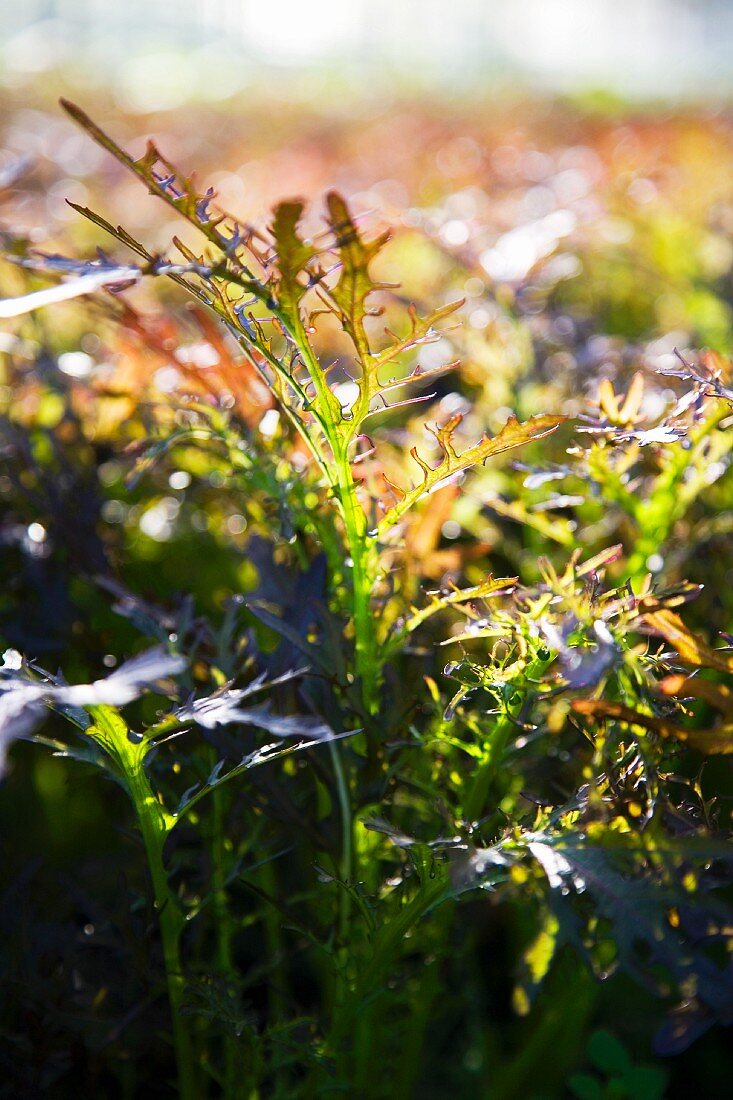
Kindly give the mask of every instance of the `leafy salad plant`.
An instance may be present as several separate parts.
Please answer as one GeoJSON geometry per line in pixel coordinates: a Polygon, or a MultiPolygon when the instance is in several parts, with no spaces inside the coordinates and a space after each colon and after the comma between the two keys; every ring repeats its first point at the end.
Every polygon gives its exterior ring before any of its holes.
{"type": "MultiPolygon", "coordinates": [[[[462,301],[417,309],[386,278],[386,234],[363,232],[339,193],[327,194],[325,231],[307,234],[300,200],[279,202],[266,229],[244,225],[176,170],[153,144],[135,160],[75,105],[63,103],[74,122],[199,234],[200,247],[178,238],[163,256],[87,207],[76,210],[125,249],[126,258],[70,259],[9,238],[7,250],[26,278],[52,284],[0,302],[0,314],[20,325],[43,307],[80,298],[108,325],[172,363],[191,388],[128,413],[137,425],[124,454],[111,431],[111,450],[128,469],[127,494],[151,492],[162,472],[200,496],[204,520],[234,502],[248,579],[219,606],[195,582],[205,545],[184,559],[195,597],[136,592],[109,563],[82,565],[85,586],[112,597],[134,655],[89,683],[72,683],[10,644],[0,676],[0,745],[27,738],[121,786],[134,811],[158,930],[147,936],[153,997],[160,947],[179,1096],[301,1096],[528,1095],[568,1013],[590,1019],[601,983],[621,973],[667,1006],[656,1040],[660,1053],[680,1051],[713,1024],[733,1018],[726,822],[702,763],[733,752],[729,637],[722,649],[685,624],[687,607],[698,595],[678,533],[729,470],[731,393],[725,361],[709,353],[680,359],[652,409],[639,372],[620,395],[606,378],[575,424],[561,411],[509,418],[494,431],[467,438],[465,410],[444,390],[457,362],[419,367],[423,347],[451,339],[462,301]],[[477,984],[482,926],[504,912],[515,962],[512,1012],[528,1021],[527,1042],[503,1051],[492,1037],[492,995],[477,984]],[[215,353],[217,377],[176,353],[176,338],[161,337],[128,293],[152,278],[170,280],[197,303],[190,317],[215,353]],[[461,499],[471,494],[505,523],[506,545],[494,553],[463,538],[443,568],[461,499]],[[513,497],[486,492],[484,466],[497,460],[512,472],[513,497]],[[515,554],[517,525],[527,543],[515,554]],[[420,436],[415,409],[429,422],[420,436]]],[[[83,466],[90,412],[102,398],[79,382],[55,426],[33,428],[11,412],[3,427],[11,463],[27,444],[32,463],[16,477],[19,495],[37,502],[57,466],[83,466]]],[[[145,512],[150,531],[179,514],[163,498],[145,512]]],[[[579,1075],[574,1093],[602,1095],[595,1078],[579,1075]]],[[[47,533],[37,517],[26,529],[41,548],[47,533]]]]}

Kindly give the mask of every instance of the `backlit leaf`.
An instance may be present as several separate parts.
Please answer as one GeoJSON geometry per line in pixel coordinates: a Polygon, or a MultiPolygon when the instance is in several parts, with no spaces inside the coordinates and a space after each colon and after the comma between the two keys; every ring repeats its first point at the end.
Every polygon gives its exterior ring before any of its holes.
{"type": "Polygon", "coordinates": [[[733,651],[716,650],[707,645],[702,639],[690,632],[679,616],[669,610],[661,610],[643,616],[643,621],[675,648],[680,657],[688,663],[701,667],[706,667],[724,672],[733,673],[733,651]]]}
{"type": "Polygon", "coordinates": [[[462,416],[455,416],[442,426],[432,430],[443,452],[443,457],[437,466],[432,467],[422,459],[414,447],[410,453],[422,470],[422,478],[416,486],[404,492],[403,498],[387,512],[379,524],[377,533],[384,534],[422,497],[450,477],[485,461],[491,457],[544,437],[553,432],[567,418],[557,415],[540,415],[521,423],[514,417],[510,417],[496,436],[492,437],[486,435],[474,446],[458,454],[453,445],[453,435],[461,420],[462,416]]]}

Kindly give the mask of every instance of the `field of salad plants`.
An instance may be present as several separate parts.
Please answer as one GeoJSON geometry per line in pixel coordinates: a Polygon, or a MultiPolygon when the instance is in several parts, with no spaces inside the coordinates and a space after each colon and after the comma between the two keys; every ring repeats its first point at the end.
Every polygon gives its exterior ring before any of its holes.
{"type": "Polygon", "coordinates": [[[725,1096],[733,1015],[731,818],[733,727],[733,113],[632,108],[607,100],[503,99],[442,104],[409,98],[365,105],[251,99],[135,116],[94,91],[76,102],[4,90],[0,131],[0,757],[2,983],[0,1097],[292,1100],[345,1096],[370,1100],[611,1100],[725,1096]]]}

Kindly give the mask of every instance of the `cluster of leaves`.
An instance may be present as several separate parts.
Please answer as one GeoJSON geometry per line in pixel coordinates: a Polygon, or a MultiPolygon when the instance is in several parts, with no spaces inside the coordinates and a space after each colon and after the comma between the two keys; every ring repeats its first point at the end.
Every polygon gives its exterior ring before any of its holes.
{"type": "MultiPolygon", "coordinates": [[[[10,370],[18,390],[3,428],[13,510],[8,551],[36,567],[57,563],[72,612],[59,650],[66,674],[153,642],[104,678],[73,686],[10,648],[0,680],[0,744],[33,737],[59,755],[112,777],[128,797],[142,837],[159,929],[148,949],[166,985],[181,1096],[238,1095],[319,1095],[529,1095],[554,1040],[552,1020],[599,996],[580,966],[603,982],[623,973],[674,1011],[657,1028],[657,1051],[680,1052],[714,1023],[731,1023],[730,915],[724,898],[731,871],[718,788],[700,761],[733,753],[729,649],[717,649],[681,618],[701,590],[682,573],[697,546],[684,540],[730,475],[728,364],[711,353],[673,368],[681,392],[646,400],[640,373],[622,398],[604,378],[572,435],[564,414],[541,413],[465,437],[477,418],[441,388],[457,368],[452,358],[422,369],[423,347],[462,336],[445,328],[461,301],[420,314],[375,272],[388,238],[364,236],[340,195],[327,195],[325,234],[305,238],[300,201],[279,202],[268,231],[254,229],[216,207],[216,195],[181,177],[154,145],[134,160],[75,106],[64,104],[78,124],[204,238],[201,251],[175,238],[176,257],[159,254],[88,208],[76,208],[135,257],[84,261],[39,253],[19,239],[9,249],[23,277],[53,284],[0,302],[2,316],[20,319],[10,370]],[[124,362],[145,355],[184,383],[139,409],[108,379],[79,380],[26,365],[21,326],[41,307],[100,292],[113,292],[89,305],[124,362]],[[515,925],[513,1006],[534,1039],[521,1055],[492,1047],[492,984],[473,999],[488,1027],[471,1028],[461,979],[482,961],[482,943],[466,918],[476,906],[515,925]],[[197,302],[185,320],[148,317],[126,294],[149,276],[169,278],[197,302]],[[97,549],[79,564],[64,516],[89,470],[99,473],[106,500],[92,503],[89,537],[97,549]],[[413,441],[415,406],[433,400],[432,451],[413,441]],[[440,1065],[441,1028],[461,1029],[460,1057],[440,1065]],[[485,462],[521,445],[535,451],[497,476],[485,462]],[[542,990],[570,959],[576,975],[546,1006],[542,990]],[[495,548],[467,536],[478,521],[493,524],[495,548]],[[183,506],[169,496],[177,485],[188,492],[183,506]],[[436,392],[398,399],[426,383],[436,392]],[[267,688],[269,705],[250,699],[267,688]]],[[[8,642],[32,650],[16,611],[37,567],[2,609],[8,642]]],[[[626,1088],[636,1079],[629,1059],[617,1068],[626,1088]]],[[[590,1095],[597,1082],[577,1076],[574,1088],[590,1095]]]]}

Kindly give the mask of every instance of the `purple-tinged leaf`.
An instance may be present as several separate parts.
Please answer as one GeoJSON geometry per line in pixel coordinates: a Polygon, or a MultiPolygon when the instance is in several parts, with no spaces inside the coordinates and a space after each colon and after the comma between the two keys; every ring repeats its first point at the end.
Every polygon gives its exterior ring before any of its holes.
{"type": "Polygon", "coordinates": [[[64,711],[71,710],[70,717],[74,718],[73,708],[99,705],[122,706],[137,698],[162,679],[182,671],[187,662],[182,657],[171,655],[162,647],[156,647],[138,655],[122,665],[109,676],[89,684],[68,686],[50,681],[38,683],[7,673],[15,673],[19,668],[15,651],[9,651],[5,654],[0,681],[0,775],[2,774],[5,752],[12,741],[30,736],[42,721],[46,704],[64,711]]]}
{"type": "Polygon", "coordinates": [[[119,266],[92,272],[48,288],[14,298],[0,299],[0,318],[8,319],[24,315],[46,306],[73,299],[88,294],[105,287],[136,282],[142,277],[138,268],[119,266]]]}
{"type": "Polygon", "coordinates": [[[55,689],[54,700],[59,703],[74,706],[106,705],[113,706],[123,706],[137,698],[147,689],[163,679],[183,671],[187,664],[185,658],[168,653],[161,645],[145,651],[124,663],[107,677],[86,685],[77,685],[55,689]]]}
{"type": "Polygon", "coordinates": [[[239,724],[254,726],[280,738],[301,737],[306,736],[314,740],[331,739],[334,735],[330,727],[316,718],[308,716],[280,716],[272,713],[268,705],[250,707],[242,706],[242,701],[252,694],[256,687],[241,689],[227,689],[208,697],[192,701],[177,711],[177,718],[183,722],[191,722],[210,730],[224,725],[239,724]]]}
{"type": "Polygon", "coordinates": [[[0,682],[0,777],[4,774],[7,749],[13,741],[29,737],[41,722],[44,715],[44,692],[42,687],[38,688],[25,682],[12,681],[4,683],[0,682]]]}
{"type": "Polygon", "coordinates": [[[587,647],[571,647],[566,644],[565,635],[575,628],[575,622],[571,620],[559,628],[549,622],[544,622],[539,625],[550,647],[557,651],[562,670],[562,676],[568,688],[577,689],[594,686],[616,663],[619,655],[619,650],[606,624],[601,620],[596,620],[592,625],[598,643],[587,647]]]}

